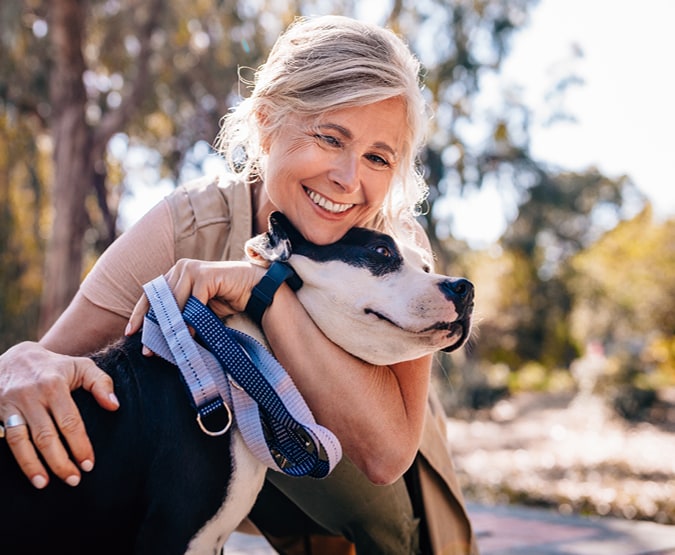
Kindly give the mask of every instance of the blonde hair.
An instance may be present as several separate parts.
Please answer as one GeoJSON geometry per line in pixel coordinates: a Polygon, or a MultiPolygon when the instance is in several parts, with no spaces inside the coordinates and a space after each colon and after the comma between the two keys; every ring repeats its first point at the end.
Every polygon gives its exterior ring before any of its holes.
{"type": "Polygon", "coordinates": [[[388,231],[398,235],[409,226],[427,193],[427,187],[416,165],[417,156],[426,138],[428,115],[420,84],[420,64],[403,41],[390,30],[342,16],[323,16],[314,18],[299,18],[278,38],[265,64],[256,71],[250,96],[224,117],[216,146],[234,171],[251,182],[261,176],[263,155],[260,137],[271,136],[284,126],[288,115],[313,117],[333,110],[365,105],[396,97],[402,98],[406,105],[408,137],[405,137],[401,161],[382,208],[383,222],[388,231]]]}

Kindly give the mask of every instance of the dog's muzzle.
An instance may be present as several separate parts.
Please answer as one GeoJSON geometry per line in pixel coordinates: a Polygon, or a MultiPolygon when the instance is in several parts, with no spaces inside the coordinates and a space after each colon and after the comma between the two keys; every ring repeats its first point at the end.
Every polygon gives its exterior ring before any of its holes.
{"type": "Polygon", "coordinates": [[[474,286],[470,281],[464,278],[451,278],[440,282],[439,287],[446,299],[454,304],[458,318],[448,326],[452,335],[459,335],[459,339],[453,344],[441,350],[445,352],[450,352],[455,350],[462,346],[468,338],[471,328],[471,318],[474,306],[474,286]]]}
{"type": "Polygon", "coordinates": [[[450,278],[441,282],[439,286],[446,299],[454,303],[457,312],[460,317],[464,316],[467,310],[472,310],[474,297],[474,286],[470,281],[464,278],[450,278]]]}

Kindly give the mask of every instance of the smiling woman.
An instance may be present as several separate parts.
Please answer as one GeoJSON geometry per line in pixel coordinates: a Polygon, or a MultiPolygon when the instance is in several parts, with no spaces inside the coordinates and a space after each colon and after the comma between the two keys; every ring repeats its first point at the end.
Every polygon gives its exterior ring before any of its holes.
{"type": "MultiPolygon", "coordinates": [[[[131,336],[141,327],[148,305],[141,286],[162,273],[181,307],[191,294],[222,317],[243,312],[265,269],[243,259],[244,245],[252,235],[265,231],[270,213],[281,210],[303,237],[319,245],[331,244],[357,226],[385,231],[422,257],[420,274],[427,278],[431,259],[428,239],[413,217],[427,190],[414,164],[426,130],[426,108],[418,81],[419,65],[402,40],[389,30],[342,17],[298,19],[277,41],[266,63],[258,70],[250,96],[225,117],[218,144],[228,170],[180,186],[110,246],[86,278],[72,304],[38,344],[23,343],[0,357],[0,420],[21,413],[28,425],[6,429],[7,441],[20,466],[36,487],[45,487],[50,478],[43,459],[57,477],[74,487],[94,465],[94,452],[69,391],[84,386],[106,410],[118,408],[110,378],[83,356],[125,333],[131,336]]],[[[283,364],[320,424],[330,429],[339,439],[346,456],[327,479],[289,478],[271,471],[250,518],[281,553],[304,553],[312,544],[314,552],[335,553],[321,537],[364,554],[471,553],[475,546],[445,439],[443,414],[430,386],[431,354],[393,364],[368,364],[327,339],[292,291],[284,282],[260,316],[263,331],[277,359],[283,364]]],[[[411,303],[432,307],[448,295],[436,285],[428,295],[411,303]]],[[[454,343],[464,339],[463,333],[441,326],[431,334],[454,343]]],[[[366,326],[360,336],[375,346],[387,338],[366,326]]],[[[353,304],[364,301],[372,292],[354,290],[353,304]]],[[[448,312],[437,320],[462,321],[462,314],[448,312]]],[[[418,330],[408,322],[400,326],[418,330]]]]}

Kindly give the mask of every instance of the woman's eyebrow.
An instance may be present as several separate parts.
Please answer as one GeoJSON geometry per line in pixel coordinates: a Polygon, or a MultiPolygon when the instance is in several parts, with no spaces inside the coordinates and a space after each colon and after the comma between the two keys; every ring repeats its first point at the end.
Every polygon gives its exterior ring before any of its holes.
{"type": "MultiPolygon", "coordinates": [[[[348,139],[353,139],[353,135],[350,130],[338,124],[332,123],[322,123],[317,126],[321,129],[328,129],[333,130],[338,132],[348,139]]],[[[390,146],[386,143],[382,142],[376,142],[371,146],[389,152],[394,158],[398,157],[396,151],[390,146]]]]}

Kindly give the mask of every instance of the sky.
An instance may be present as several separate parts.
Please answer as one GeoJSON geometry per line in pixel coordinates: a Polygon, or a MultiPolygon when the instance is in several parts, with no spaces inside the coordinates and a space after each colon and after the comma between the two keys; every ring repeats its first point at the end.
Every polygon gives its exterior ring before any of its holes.
{"type": "MultiPolygon", "coordinates": [[[[675,33],[671,30],[675,17],[675,0],[541,0],[531,13],[530,23],[514,37],[510,53],[498,77],[491,77],[490,89],[494,95],[501,85],[516,83],[522,88],[527,103],[534,111],[531,145],[532,158],[567,169],[581,171],[593,165],[610,177],[628,175],[653,203],[657,215],[663,217],[675,216],[675,78],[673,74],[675,51],[675,33]],[[568,89],[562,106],[577,120],[548,126],[543,123],[550,110],[544,107],[543,98],[556,76],[571,66],[585,83],[568,89]],[[584,55],[571,63],[571,53],[575,48],[584,55]]],[[[476,247],[496,240],[507,226],[497,191],[489,189],[456,205],[453,233],[476,247]]]]}

